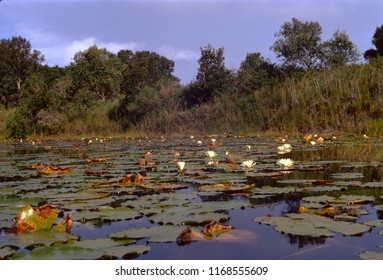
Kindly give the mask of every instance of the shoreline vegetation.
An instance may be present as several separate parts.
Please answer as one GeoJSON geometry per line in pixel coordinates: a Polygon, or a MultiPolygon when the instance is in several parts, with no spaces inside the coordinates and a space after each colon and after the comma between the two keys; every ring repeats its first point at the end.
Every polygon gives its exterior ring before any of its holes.
{"type": "Polygon", "coordinates": [[[321,41],[321,26],[315,22],[302,22],[293,18],[291,22],[286,22],[276,34],[277,40],[271,48],[281,60],[281,64],[274,64],[257,52],[248,53],[238,69],[226,69],[224,62],[224,48],[214,48],[210,45],[202,48],[196,79],[183,86],[173,74],[174,62],[153,52],[122,50],[116,54],[94,46],[76,54],[71,64],[65,67],[43,65],[44,56],[33,48],[25,38],[0,39],[0,139],[54,138],[105,137],[187,136],[200,134],[237,135],[249,136],[282,134],[297,135],[314,133],[329,134],[334,133],[368,135],[376,138],[383,134],[383,25],[376,30],[371,43],[377,48],[364,51],[365,62],[360,62],[360,53],[344,32],[336,31],[329,41],[321,41]],[[13,59],[17,54],[16,45],[23,49],[22,67],[17,68],[13,59]]]}

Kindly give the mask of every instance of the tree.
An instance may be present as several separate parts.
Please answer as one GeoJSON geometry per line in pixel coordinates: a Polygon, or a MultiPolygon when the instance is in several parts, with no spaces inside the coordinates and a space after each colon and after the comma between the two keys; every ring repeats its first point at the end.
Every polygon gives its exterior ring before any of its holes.
{"type": "Polygon", "coordinates": [[[380,25],[382,26],[376,28],[375,32],[372,39],[372,43],[375,47],[377,49],[372,49],[372,48],[368,50],[364,53],[364,58],[368,60],[375,58],[376,58],[379,56],[383,56],[383,25],[380,25]]]}
{"type": "Polygon", "coordinates": [[[10,39],[0,39],[0,97],[1,101],[6,107],[9,105],[15,105],[18,101],[23,83],[32,73],[36,73],[44,60],[44,58],[39,51],[33,50],[29,41],[21,37],[13,37],[10,39]]]}
{"type": "Polygon", "coordinates": [[[321,50],[321,40],[322,28],[318,22],[302,22],[293,17],[292,22],[287,22],[283,24],[279,32],[274,34],[278,38],[271,48],[276,54],[278,58],[282,58],[284,65],[288,67],[292,67],[298,69],[311,69],[316,68],[319,64],[319,58],[321,50]]]}
{"type": "Polygon", "coordinates": [[[357,48],[354,43],[350,40],[348,35],[344,32],[336,31],[333,35],[332,39],[325,41],[322,45],[322,56],[321,58],[323,67],[328,68],[347,65],[347,64],[356,62],[359,58],[359,54],[357,48]]]}
{"type": "Polygon", "coordinates": [[[159,89],[162,80],[172,80],[178,83],[179,80],[173,76],[174,68],[174,62],[154,52],[145,51],[141,51],[134,53],[129,50],[120,50],[117,55],[120,61],[122,70],[122,75],[123,77],[121,87],[122,92],[127,100],[133,100],[144,87],[151,87],[159,89]]]}
{"type": "Polygon", "coordinates": [[[238,74],[239,84],[240,90],[249,93],[255,90],[260,89],[261,87],[270,85],[274,83],[279,79],[280,73],[276,66],[266,59],[258,52],[256,53],[247,53],[245,60],[241,62],[240,68],[238,74]]]}
{"type": "Polygon", "coordinates": [[[201,56],[198,61],[199,65],[196,80],[200,88],[203,95],[199,97],[202,102],[211,100],[214,96],[218,94],[223,92],[226,87],[229,73],[226,69],[224,63],[224,48],[222,47],[215,50],[209,43],[206,47],[200,48],[201,56]]]}
{"type": "Polygon", "coordinates": [[[24,138],[36,130],[37,118],[40,111],[48,107],[50,103],[50,97],[48,93],[48,89],[46,85],[41,77],[37,75],[32,75],[26,79],[22,87],[21,92],[19,105],[16,110],[14,115],[7,124],[7,130],[10,137],[17,138],[24,138]]]}
{"type": "Polygon", "coordinates": [[[101,100],[110,99],[114,97],[120,92],[121,74],[119,68],[119,60],[117,56],[103,48],[101,49],[94,45],[86,50],[76,53],[74,57],[74,61],[68,68],[68,72],[72,79],[73,87],[73,95],[77,92],[92,92],[101,100]]]}

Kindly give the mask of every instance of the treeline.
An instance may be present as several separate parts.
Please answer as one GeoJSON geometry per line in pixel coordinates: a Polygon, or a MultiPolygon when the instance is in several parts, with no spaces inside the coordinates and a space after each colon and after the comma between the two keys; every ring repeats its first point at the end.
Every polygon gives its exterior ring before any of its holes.
{"type": "Polygon", "coordinates": [[[316,22],[303,22],[293,18],[291,22],[286,22],[276,34],[276,41],[271,47],[282,63],[276,64],[265,58],[258,52],[248,53],[238,69],[230,70],[225,67],[224,47],[214,48],[210,45],[200,48],[201,54],[195,80],[185,85],[181,85],[179,79],[173,75],[175,62],[154,52],[121,50],[116,55],[105,49],[94,46],[75,54],[73,62],[65,67],[50,67],[44,64],[44,56],[33,48],[26,38],[19,37],[0,40],[0,49],[0,130],[9,138],[25,138],[32,135],[72,134],[110,134],[135,130],[141,133],[172,133],[209,132],[243,133],[268,130],[295,131],[332,130],[371,133],[383,133],[383,25],[376,28],[371,43],[376,47],[362,53],[368,63],[359,63],[360,54],[345,32],[335,31],[331,39],[323,42],[321,25],[316,22]]]}

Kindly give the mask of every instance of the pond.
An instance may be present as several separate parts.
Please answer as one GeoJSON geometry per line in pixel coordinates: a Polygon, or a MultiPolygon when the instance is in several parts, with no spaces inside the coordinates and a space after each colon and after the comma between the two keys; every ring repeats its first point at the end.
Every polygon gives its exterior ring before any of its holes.
{"type": "Polygon", "coordinates": [[[307,260],[330,259],[383,259],[383,150],[381,141],[359,137],[317,139],[253,137],[210,137],[196,136],[182,139],[153,138],[131,139],[100,138],[73,140],[7,142],[0,145],[0,259],[197,259],[260,259],[269,260],[290,259],[307,260]],[[64,228],[43,228],[42,208],[56,211],[52,221],[56,225],[66,220],[64,228]],[[33,211],[34,217],[32,229],[16,228],[15,224],[33,211]],[[278,164],[279,159],[291,159],[292,163],[278,164]]]}

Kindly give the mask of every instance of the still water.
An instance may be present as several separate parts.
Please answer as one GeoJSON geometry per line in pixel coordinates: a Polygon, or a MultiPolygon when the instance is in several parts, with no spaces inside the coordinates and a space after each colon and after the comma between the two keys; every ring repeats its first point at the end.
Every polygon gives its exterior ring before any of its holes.
{"type": "MultiPolygon", "coordinates": [[[[369,230],[350,235],[332,231],[330,237],[286,233],[271,225],[254,221],[258,217],[286,217],[290,214],[300,213],[300,206],[308,206],[311,214],[329,203],[308,204],[307,198],[328,196],[334,199],[345,197],[357,200],[369,198],[346,212],[358,224],[383,219],[383,170],[381,153],[382,147],[379,141],[360,141],[353,139],[326,141],[321,145],[313,146],[300,139],[287,139],[292,148],[284,153],[278,153],[280,144],[273,139],[259,138],[218,138],[214,141],[207,137],[196,137],[192,139],[101,139],[86,139],[73,141],[15,142],[0,144],[0,227],[3,234],[0,238],[1,258],[21,258],[70,259],[75,257],[67,252],[79,248],[76,257],[85,259],[102,258],[171,259],[263,259],[268,260],[291,259],[344,259],[360,259],[360,254],[366,251],[383,252],[378,246],[383,245],[382,228],[371,226],[369,230]],[[37,237],[31,241],[20,241],[30,233],[10,234],[11,226],[23,207],[40,205],[45,203],[54,204],[64,213],[73,214],[73,226],[68,239],[58,241],[56,236],[43,242],[37,237]],[[235,230],[209,238],[196,238],[184,245],[177,241],[177,236],[188,226],[199,233],[210,220],[218,220],[223,224],[232,226],[235,230]],[[65,168],[70,168],[70,172],[61,174],[45,174],[40,171],[48,164],[65,168]],[[145,177],[145,182],[125,184],[118,183],[120,178],[138,173],[145,177]],[[291,158],[295,164],[285,169],[275,164],[280,158],[291,158]],[[223,184],[232,188],[251,185],[250,190],[229,192],[219,189],[223,184]],[[171,232],[167,238],[156,236],[156,229],[159,233],[165,227],[169,227],[171,232]],[[127,230],[156,227],[151,233],[126,231],[127,230]],[[240,165],[244,160],[253,160],[256,164],[248,169],[240,165]],[[129,248],[128,253],[115,252],[113,247],[129,248]],[[176,167],[179,161],[185,162],[185,170],[181,171],[176,167]],[[45,247],[50,248],[39,255],[32,253],[45,247]],[[212,159],[204,152],[214,150],[216,154],[212,159]],[[82,241],[97,240],[91,245],[82,241]]],[[[326,219],[334,220],[334,215],[325,214],[326,219]]],[[[344,206],[332,205],[338,209],[346,209],[349,205],[344,206]]]]}

